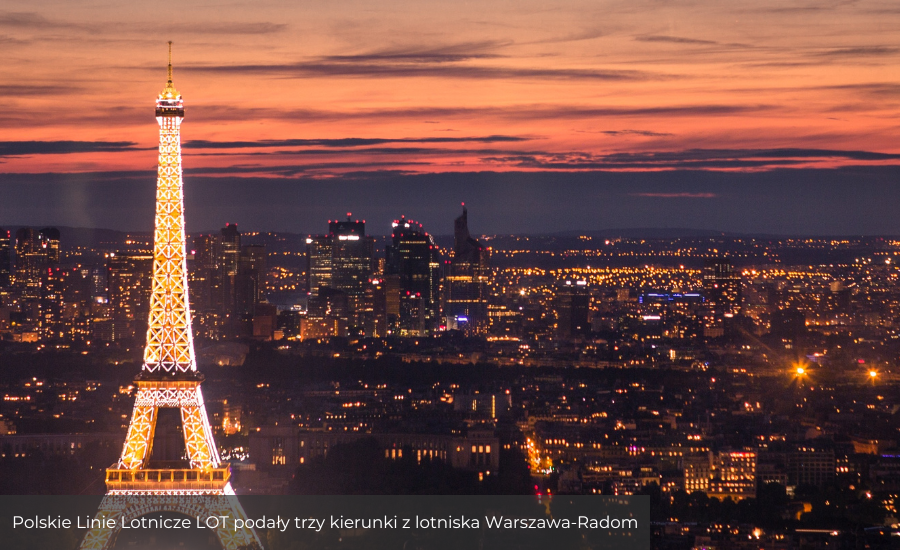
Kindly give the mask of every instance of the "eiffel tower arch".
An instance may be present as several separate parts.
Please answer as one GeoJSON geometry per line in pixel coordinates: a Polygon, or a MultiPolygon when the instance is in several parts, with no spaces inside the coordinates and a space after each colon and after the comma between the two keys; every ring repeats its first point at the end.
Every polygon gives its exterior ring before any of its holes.
{"type": "Polygon", "coordinates": [[[207,416],[201,390],[203,376],[197,371],[192,338],[186,267],[180,127],[184,117],[183,99],[172,83],[171,45],[169,41],[168,82],[156,100],[156,117],[160,127],[159,154],[154,241],[154,254],[149,323],[142,370],[135,380],[136,398],[122,454],[118,462],[106,470],[106,494],[96,515],[96,519],[111,520],[115,527],[91,529],[85,537],[80,548],[87,550],[106,550],[113,547],[122,522],[159,512],[173,512],[193,517],[223,516],[228,519],[215,531],[223,549],[232,550],[263,547],[253,529],[234,529],[234,520],[247,518],[232,489],[230,465],[221,461],[207,416]],[[153,457],[153,446],[160,409],[179,409],[186,454],[181,460],[161,460],[153,457]]]}

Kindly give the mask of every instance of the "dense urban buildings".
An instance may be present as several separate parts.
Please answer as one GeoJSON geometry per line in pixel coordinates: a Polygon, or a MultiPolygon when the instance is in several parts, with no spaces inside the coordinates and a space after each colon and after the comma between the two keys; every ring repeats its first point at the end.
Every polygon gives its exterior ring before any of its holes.
{"type": "MultiPolygon", "coordinates": [[[[362,221],[332,222],[330,234],[320,238],[280,233],[238,232],[235,226],[191,236],[193,255],[188,257],[198,359],[210,381],[209,420],[241,486],[250,492],[345,491],[340,477],[326,482],[322,469],[357,454],[387,473],[374,490],[392,491],[385,480],[440,469],[458,491],[531,491],[598,494],[651,494],[659,514],[658,540],[731,540],[757,529],[800,545],[797,527],[832,529],[838,538],[855,536],[845,522],[851,505],[870,526],[896,521],[900,482],[897,359],[900,355],[900,241],[886,238],[781,239],[590,235],[558,236],[467,236],[464,215],[454,236],[433,236],[404,216],[395,222],[405,230],[383,237],[366,234],[362,221]],[[480,262],[484,317],[479,332],[445,323],[426,324],[428,288],[434,297],[451,292],[434,267],[454,259],[471,266],[479,247],[492,262],[480,262]],[[404,288],[421,299],[403,307],[404,288]],[[839,493],[848,505],[830,505],[839,493]],[[237,319],[232,326],[208,319],[237,319]]],[[[38,301],[27,284],[16,286],[15,274],[30,272],[12,262],[12,283],[0,313],[0,355],[9,372],[0,391],[0,459],[9,472],[22,472],[22,457],[76,467],[87,453],[101,453],[121,430],[134,391],[124,374],[139,358],[151,265],[147,236],[131,233],[93,241],[61,227],[59,263],[40,278],[38,301]],[[25,303],[37,308],[36,322],[29,320],[25,303]]],[[[90,471],[73,470],[67,482],[76,493],[92,480],[90,471]]],[[[449,317],[453,302],[432,299],[438,322],[449,317]]],[[[30,491],[20,475],[3,483],[30,491]]]]}
{"type": "Polygon", "coordinates": [[[212,339],[231,338],[251,335],[274,322],[259,307],[265,300],[266,247],[258,244],[242,244],[241,235],[236,224],[228,223],[218,233],[200,234],[193,239],[193,260],[190,266],[191,306],[197,322],[195,328],[198,334],[212,339]]]}

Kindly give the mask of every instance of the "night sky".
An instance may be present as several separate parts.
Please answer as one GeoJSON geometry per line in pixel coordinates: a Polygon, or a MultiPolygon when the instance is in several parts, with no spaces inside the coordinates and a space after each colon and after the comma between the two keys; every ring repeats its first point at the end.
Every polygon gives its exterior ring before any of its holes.
{"type": "Polygon", "coordinates": [[[175,85],[185,97],[184,158],[188,230],[212,230],[229,221],[249,230],[323,231],[328,220],[351,212],[381,235],[400,214],[422,221],[431,233],[449,234],[461,201],[467,203],[473,233],[538,233],[615,228],[690,228],[766,234],[900,234],[900,71],[900,9],[895,2],[795,2],[523,1],[443,2],[421,1],[218,4],[210,2],[78,3],[39,0],[0,8],[0,45],[4,53],[4,108],[0,113],[0,226],[49,224],[143,230],[152,227],[157,131],[153,100],[165,83],[166,40],[174,40],[175,85]]]}

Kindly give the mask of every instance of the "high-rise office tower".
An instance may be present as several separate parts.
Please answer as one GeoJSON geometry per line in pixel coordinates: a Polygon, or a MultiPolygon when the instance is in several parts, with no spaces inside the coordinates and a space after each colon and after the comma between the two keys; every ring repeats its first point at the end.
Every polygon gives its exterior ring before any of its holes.
{"type": "Polygon", "coordinates": [[[11,236],[10,231],[0,228],[0,290],[8,288],[11,282],[11,236]]]}
{"type": "Polygon", "coordinates": [[[556,318],[556,328],[555,333],[558,338],[569,340],[585,336],[590,330],[590,313],[591,297],[586,280],[567,280],[558,287],[555,299],[556,318]]]}
{"type": "Polygon", "coordinates": [[[329,221],[329,235],[311,236],[307,239],[308,267],[307,272],[310,301],[309,318],[314,319],[323,315],[328,305],[336,299],[334,292],[342,293],[346,298],[346,320],[349,332],[354,335],[363,333],[366,322],[365,293],[373,272],[374,254],[374,238],[367,236],[365,230],[365,221],[352,220],[349,215],[346,221],[329,221]],[[324,289],[328,289],[327,300],[319,300],[324,289]]]}
{"type": "Polygon", "coordinates": [[[47,266],[54,266],[60,263],[60,233],[58,229],[54,228],[44,228],[38,231],[38,237],[41,251],[47,266]]]}
{"type": "Polygon", "coordinates": [[[741,276],[739,271],[735,269],[728,258],[714,258],[706,261],[702,273],[703,293],[706,304],[703,322],[705,335],[711,337],[720,336],[725,333],[728,324],[740,313],[742,304],[741,295],[741,276]]]}
{"type": "Polygon", "coordinates": [[[441,280],[440,271],[439,251],[431,235],[424,231],[420,223],[402,217],[392,223],[392,243],[386,247],[385,270],[385,277],[396,276],[398,280],[399,294],[399,331],[401,335],[420,336],[430,333],[439,325],[439,297],[441,280]]]}
{"type": "Polygon", "coordinates": [[[225,227],[221,229],[220,234],[218,266],[219,286],[219,295],[216,299],[225,320],[225,325],[228,329],[227,332],[231,335],[235,334],[240,318],[235,316],[236,290],[237,276],[240,257],[241,237],[236,224],[226,223],[225,227]]]}
{"type": "Polygon", "coordinates": [[[703,270],[703,286],[704,296],[709,306],[727,316],[734,316],[741,312],[741,276],[739,271],[734,268],[729,258],[714,258],[706,261],[703,270]]]}
{"type": "Polygon", "coordinates": [[[54,228],[46,228],[39,231],[27,227],[19,229],[16,233],[14,282],[13,287],[13,299],[21,320],[18,328],[18,332],[37,335],[41,330],[42,318],[41,309],[42,289],[49,270],[59,264],[59,231],[54,228]]]}
{"type": "Polygon", "coordinates": [[[109,313],[112,323],[112,340],[117,341],[133,340],[145,337],[150,307],[150,278],[153,262],[153,256],[149,254],[118,254],[109,254],[107,261],[107,290],[109,313]]]}
{"type": "Polygon", "coordinates": [[[259,305],[265,298],[266,247],[262,245],[243,245],[240,250],[237,273],[235,279],[235,313],[239,316],[254,316],[259,305]]]}
{"type": "Polygon", "coordinates": [[[189,264],[191,292],[190,297],[195,329],[205,336],[210,336],[207,332],[218,323],[219,305],[221,301],[220,280],[218,266],[220,243],[220,236],[216,234],[202,234],[195,237],[193,243],[193,262],[189,264]]]}
{"type": "Polygon", "coordinates": [[[44,265],[44,256],[37,233],[32,228],[24,227],[16,231],[15,250],[15,261],[14,280],[17,295],[21,298],[28,299],[40,298],[40,280],[44,265]]]}
{"type": "Polygon", "coordinates": [[[454,226],[454,246],[453,255],[447,266],[447,273],[444,280],[446,292],[444,314],[448,326],[465,330],[466,332],[479,333],[486,329],[488,320],[487,309],[489,294],[489,281],[490,277],[489,262],[490,250],[469,234],[467,210],[464,205],[462,215],[456,218],[454,226]]]}

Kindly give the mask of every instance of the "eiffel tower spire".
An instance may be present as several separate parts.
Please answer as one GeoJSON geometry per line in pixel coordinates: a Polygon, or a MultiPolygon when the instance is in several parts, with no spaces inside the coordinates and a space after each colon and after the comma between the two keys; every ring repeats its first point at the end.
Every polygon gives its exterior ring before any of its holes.
{"type": "MultiPolygon", "coordinates": [[[[134,382],[138,390],[121,458],[106,471],[107,494],[97,514],[98,518],[115,520],[114,525],[146,513],[148,505],[164,510],[196,515],[198,510],[213,515],[245,519],[245,514],[235,497],[230,481],[230,465],[221,462],[207,416],[200,386],[204,377],[197,371],[192,338],[186,267],[180,126],[184,118],[183,100],[172,84],[171,45],[169,41],[168,83],[156,100],[156,118],[160,127],[153,263],[149,324],[142,371],[134,382]],[[165,461],[154,459],[152,447],[160,408],[180,408],[185,447],[183,460],[165,461]]],[[[233,530],[223,528],[216,531],[224,549],[261,548],[260,542],[253,529],[233,530]]],[[[93,550],[106,550],[114,544],[118,529],[95,529],[88,532],[80,548],[93,550]]]]}
{"type": "Polygon", "coordinates": [[[183,97],[175,90],[172,80],[171,45],[169,41],[169,61],[167,86],[156,100],[156,116],[160,127],[154,246],[153,276],[151,290],[149,325],[144,356],[143,373],[175,373],[196,372],[196,368],[191,329],[191,319],[188,296],[186,264],[180,127],[184,117],[183,97]]]}

